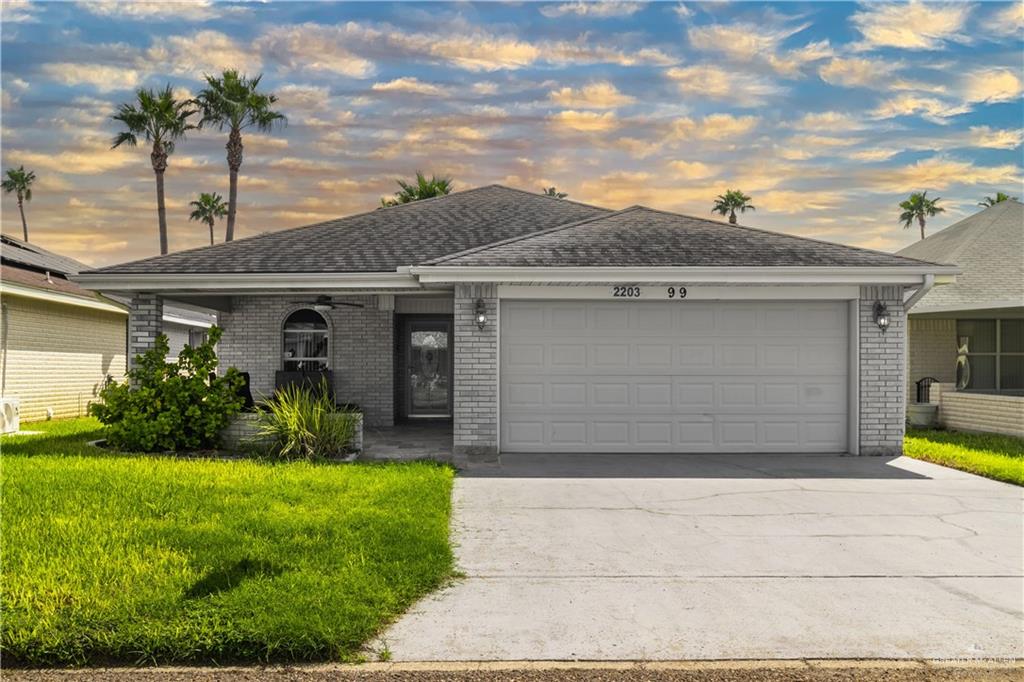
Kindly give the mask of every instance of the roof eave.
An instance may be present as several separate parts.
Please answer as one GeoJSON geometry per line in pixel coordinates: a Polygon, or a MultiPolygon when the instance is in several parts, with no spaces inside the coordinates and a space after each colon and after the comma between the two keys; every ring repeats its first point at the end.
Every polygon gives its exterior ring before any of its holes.
{"type": "Polygon", "coordinates": [[[951,284],[960,270],[953,266],[923,264],[900,266],[813,266],[745,267],[694,266],[686,267],[527,267],[459,266],[414,266],[408,270],[423,284],[438,284],[464,282],[499,282],[616,283],[683,281],[691,283],[784,284],[809,284],[920,285],[926,275],[934,275],[936,284],[951,284]]]}
{"type": "Polygon", "coordinates": [[[171,274],[86,272],[69,278],[86,288],[99,291],[154,292],[188,293],[193,292],[239,292],[273,290],[285,291],[307,289],[335,290],[354,289],[403,289],[420,287],[419,281],[405,269],[401,268],[394,272],[350,273],[236,273],[222,274],[200,273],[177,273],[171,274]]]}

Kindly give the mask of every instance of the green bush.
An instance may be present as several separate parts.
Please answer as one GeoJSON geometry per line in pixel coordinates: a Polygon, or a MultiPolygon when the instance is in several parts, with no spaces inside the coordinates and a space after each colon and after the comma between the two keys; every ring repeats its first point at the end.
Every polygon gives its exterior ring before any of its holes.
{"type": "Polygon", "coordinates": [[[324,385],[319,391],[312,391],[308,388],[292,385],[280,389],[273,397],[258,408],[259,422],[259,432],[256,441],[261,444],[266,455],[273,458],[314,460],[342,455],[350,451],[350,447],[358,426],[359,413],[337,409],[324,385]]]}
{"type": "Polygon", "coordinates": [[[217,447],[220,432],[244,404],[238,392],[244,381],[236,368],[229,368],[224,376],[211,378],[218,364],[214,347],[223,332],[217,327],[211,327],[206,342],[196,347],[186,345],[175,362],[166,361],[169,347],[166,335],[158,335],[154,347],[137,357],[136,367],[128,372],[129,382],[108,384],[100,393],[101,402],[92,404],[89,411],[105,425],[105,436],[111,445],[121,450],[150,452],[172,450],[193,450],[217,447]]]}

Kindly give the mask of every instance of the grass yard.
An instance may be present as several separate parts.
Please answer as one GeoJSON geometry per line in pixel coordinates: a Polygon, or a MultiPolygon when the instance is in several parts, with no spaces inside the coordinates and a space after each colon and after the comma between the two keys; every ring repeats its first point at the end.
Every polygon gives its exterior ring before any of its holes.
{"type": "Polygon", "coordinates": [[[912,457],[1017,485],[1024,486],[1024,439],[993,434],[977,434],[926,429],[909,429],[904,442],[904,453],[912,457]]]}
{"type": "Polygon", "coordinates": [[[387,623],[452,575],[454,558],[448,539],[452,469],[427,463],[338,465],[178,459],[110,453],[84,444],[100,436],[98,421],[81,419],[27,425],[45,434],[2,438],[2,653],[5,664],[76,665],[91,663],[239,662],[354,659],[363,644],[387,623]]]}

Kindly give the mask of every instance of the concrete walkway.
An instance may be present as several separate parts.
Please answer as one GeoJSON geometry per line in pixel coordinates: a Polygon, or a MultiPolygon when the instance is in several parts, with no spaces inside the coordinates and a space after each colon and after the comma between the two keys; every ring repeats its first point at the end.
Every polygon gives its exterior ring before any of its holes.
{"type": "Polygon", "coordinates": [[[459,567],[468,577],[420,602],[382,637],[395,660],[612,660],[850,658],[994,659],[1024,656],[1024,610],[1022,489],[914,460],[812,456],[593,456],[504,456],[502,469],[458,477],[454,493],[454,529],[459,567]]]}

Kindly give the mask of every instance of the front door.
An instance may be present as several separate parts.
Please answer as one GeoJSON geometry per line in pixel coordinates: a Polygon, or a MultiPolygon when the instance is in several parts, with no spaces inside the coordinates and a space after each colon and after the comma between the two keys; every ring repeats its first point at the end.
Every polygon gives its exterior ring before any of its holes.
{"type": "Polygon", "coordinates": [[[406,322],[403,342],[406,350],[405,392],[407,416],[411,418],[450,418],[452,413],[451,386],[452,370],[451,319],[410,319],[406,322]]]}

